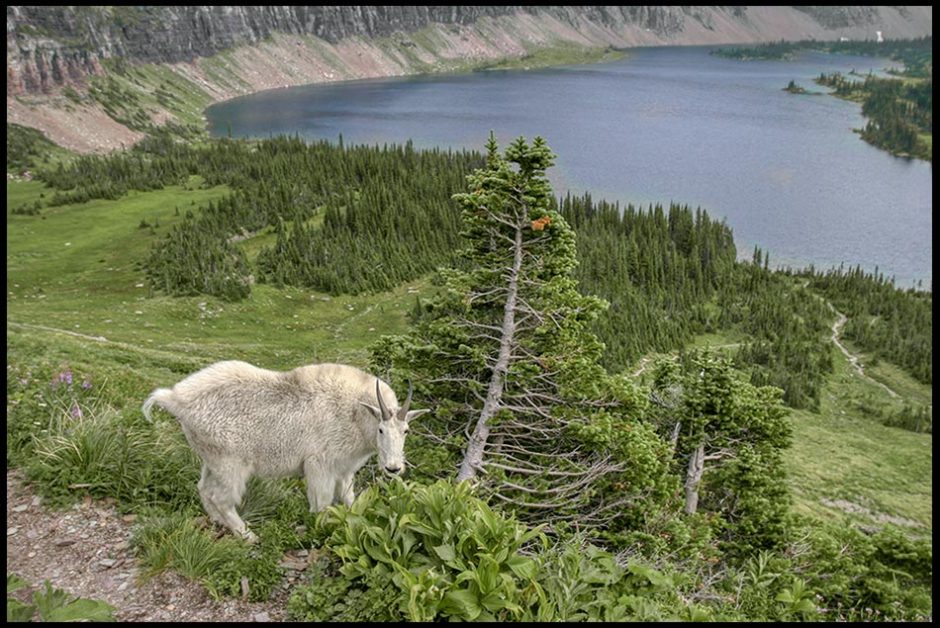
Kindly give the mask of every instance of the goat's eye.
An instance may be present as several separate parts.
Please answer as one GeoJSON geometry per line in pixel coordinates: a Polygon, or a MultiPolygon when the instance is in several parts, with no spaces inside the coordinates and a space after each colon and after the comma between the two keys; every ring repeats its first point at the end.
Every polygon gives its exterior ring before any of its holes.
{"type": "Polygon", "coordinates": [[[378,430],[379,433],[382,434],[384,433],[384,430],[380,427],[378,430]]]}

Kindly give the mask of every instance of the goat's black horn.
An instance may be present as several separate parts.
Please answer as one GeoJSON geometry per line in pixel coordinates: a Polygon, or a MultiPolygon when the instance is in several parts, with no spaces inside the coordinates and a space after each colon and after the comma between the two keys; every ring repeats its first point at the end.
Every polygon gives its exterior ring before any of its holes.
{"type": "Polygon", "coordinates": [[[411,381],[409,381],[408,394],[405,402],[399,412],[399,416],[403,419],[405,418],[409,410],[412,399],[413,390],[413,386],[411,381]]]}
{"type": "Polygon", "coordinates": [[[385,404],[382,396],[380,392],[380,381],[377,377],[376,384],[376,394],[377,398],[381,411],[383,420],[387,420],[390,418],[390,414],[385,404]]]}

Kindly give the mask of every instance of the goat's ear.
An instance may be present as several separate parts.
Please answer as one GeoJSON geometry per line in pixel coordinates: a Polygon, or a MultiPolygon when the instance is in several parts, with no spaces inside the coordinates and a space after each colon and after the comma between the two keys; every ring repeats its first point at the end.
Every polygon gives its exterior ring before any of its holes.
{"type": "Polygon", "coordinates": [[[381,410],[377,407],[367,403],[359,401],[359,404],[366,408],[370,410],[374,417],[380,421],[384,420],[383,419],[381,410]]]}
{"type": "Polygon", "coordinates": [[[418,417],[426,413],[430,412],[430,409],[422,409],[420,410],[408,411],[405,417],[405,422],[409,422],[413,419],[418,417]]]}

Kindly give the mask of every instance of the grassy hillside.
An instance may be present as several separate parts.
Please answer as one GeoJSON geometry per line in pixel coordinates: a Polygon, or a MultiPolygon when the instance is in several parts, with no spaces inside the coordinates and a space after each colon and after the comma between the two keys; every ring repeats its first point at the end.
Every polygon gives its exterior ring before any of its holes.
{"type": "MultiPolygon", "coordinates": [[[[249,299],[234,304],[205,296],[175,298],[148,294],[141,265],[154,241],[179,219],[175,211],[197,208],[229,191],[224,187],[172,186],[156,192],[133,192],[116,201],[99,200],[45,209],[38,215],[7,215],[7,297],[8,371],[51,377],[65,365],[89,374],[132,396],[124,401],[132,411],[154,386],[172,384],[183,375],[220,359],[243,359],[267,368],[284,369],[315,361],[336,361],[365,366],[370,343],[381,334],[402,332],[407,326],[406,313],[420,293],[432,289],[423,279],[382,294],[335,297],[309,290],[255,285],[249,299]],[[142,220],[157,228],[141,227],[142,220]]],[[[931,529],[931,436],[883,426],[881,418],[903,404],[879,387],[859,377],[836,351],[836,371],[825,389],[820,413],[793,411],[794,444],[786,461],[799,512],[874,524],[893,516],[931,529]]],[[[931,388],[917,383],[891,364],[882,362],[869,369],[871,374],[919,405],[931,403],[931,388]]],[[[33,202],[50,191],[40,182],[8,182],[8,207],[33,202]]],[[[698,345],[722,346],[739,342],[738,336],[713,334],[699,338],[698,345]]],[[[271,234],[263,232],[239,243],[252,256],[271,234]]]]}
{"type": "Polygon", "coordinates": [[[887,363],[880,364],[878,372],[891,372],[890,387],[902,393],[902,399],[894,399],[882,388],[860,377],[840,352],[834,352],[835,370],[823,390],[820,413],[792,410],[794,433],[793,445],[787,458],[787,467],[797,511],[826,518],[879,527],[889,521],[920,531],[932,530],[932,436],[883,425],[883,418],[890,413],[899,410],[904,400],[925,404],[932,402],[931,390],[887,363]]]}
{"type": "MultiPolygon", "coordinates": [[[[179,219],[174,210],[198,207],[227,193],[227,188],[195,189],[172,186],[156,192],[133,192],[118,201],[100,200],[45,209],[37,216],[8,216],[8,332],[14,338],[26,336],[54,344],[63,341],[63,332],[104,338],[108,341],[77,341],[73,358],[82,359],[85,345],[95,348],[118,343],[128,350],[178,352],[204,364],[223,358],[245,359],[270,368],[291,367],[304,362],[334,360],[364,365],[367,347],[376,333],[400,330],[405,326],[404,314],[423,286],[419,281],[383,295],[332,297],[312,291],[255,286],[252,297],[242,303],[227,303],[206,296],[177,298],[148,296],[141,264],[153,242],[179,219]],[[160,225],[154,230],[140,227],[141,221],[160,225]]],[[[48,191],[39,181],[8,184],[8,204],[30,202],[48,191]]],[[[258,248],[253,237],[240,243],[248,250],[258,248]]],[[[71,350],[61,355],[68,360],[71,350]]],[[[263,232],[258,239],[271,237],[263,232]]]]}

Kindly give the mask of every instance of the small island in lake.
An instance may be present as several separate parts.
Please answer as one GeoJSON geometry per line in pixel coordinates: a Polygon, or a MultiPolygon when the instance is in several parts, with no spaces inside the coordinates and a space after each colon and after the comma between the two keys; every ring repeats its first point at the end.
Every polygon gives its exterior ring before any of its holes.
{"type": "Polygon", "coordinates": [[[784,91],[795,94],[818,95],[822,95],[824,92],[814,91],[809,91],[802,87],[796,84],[795,81],[791,80],[786,87],[781,90],[784,91]]]}

